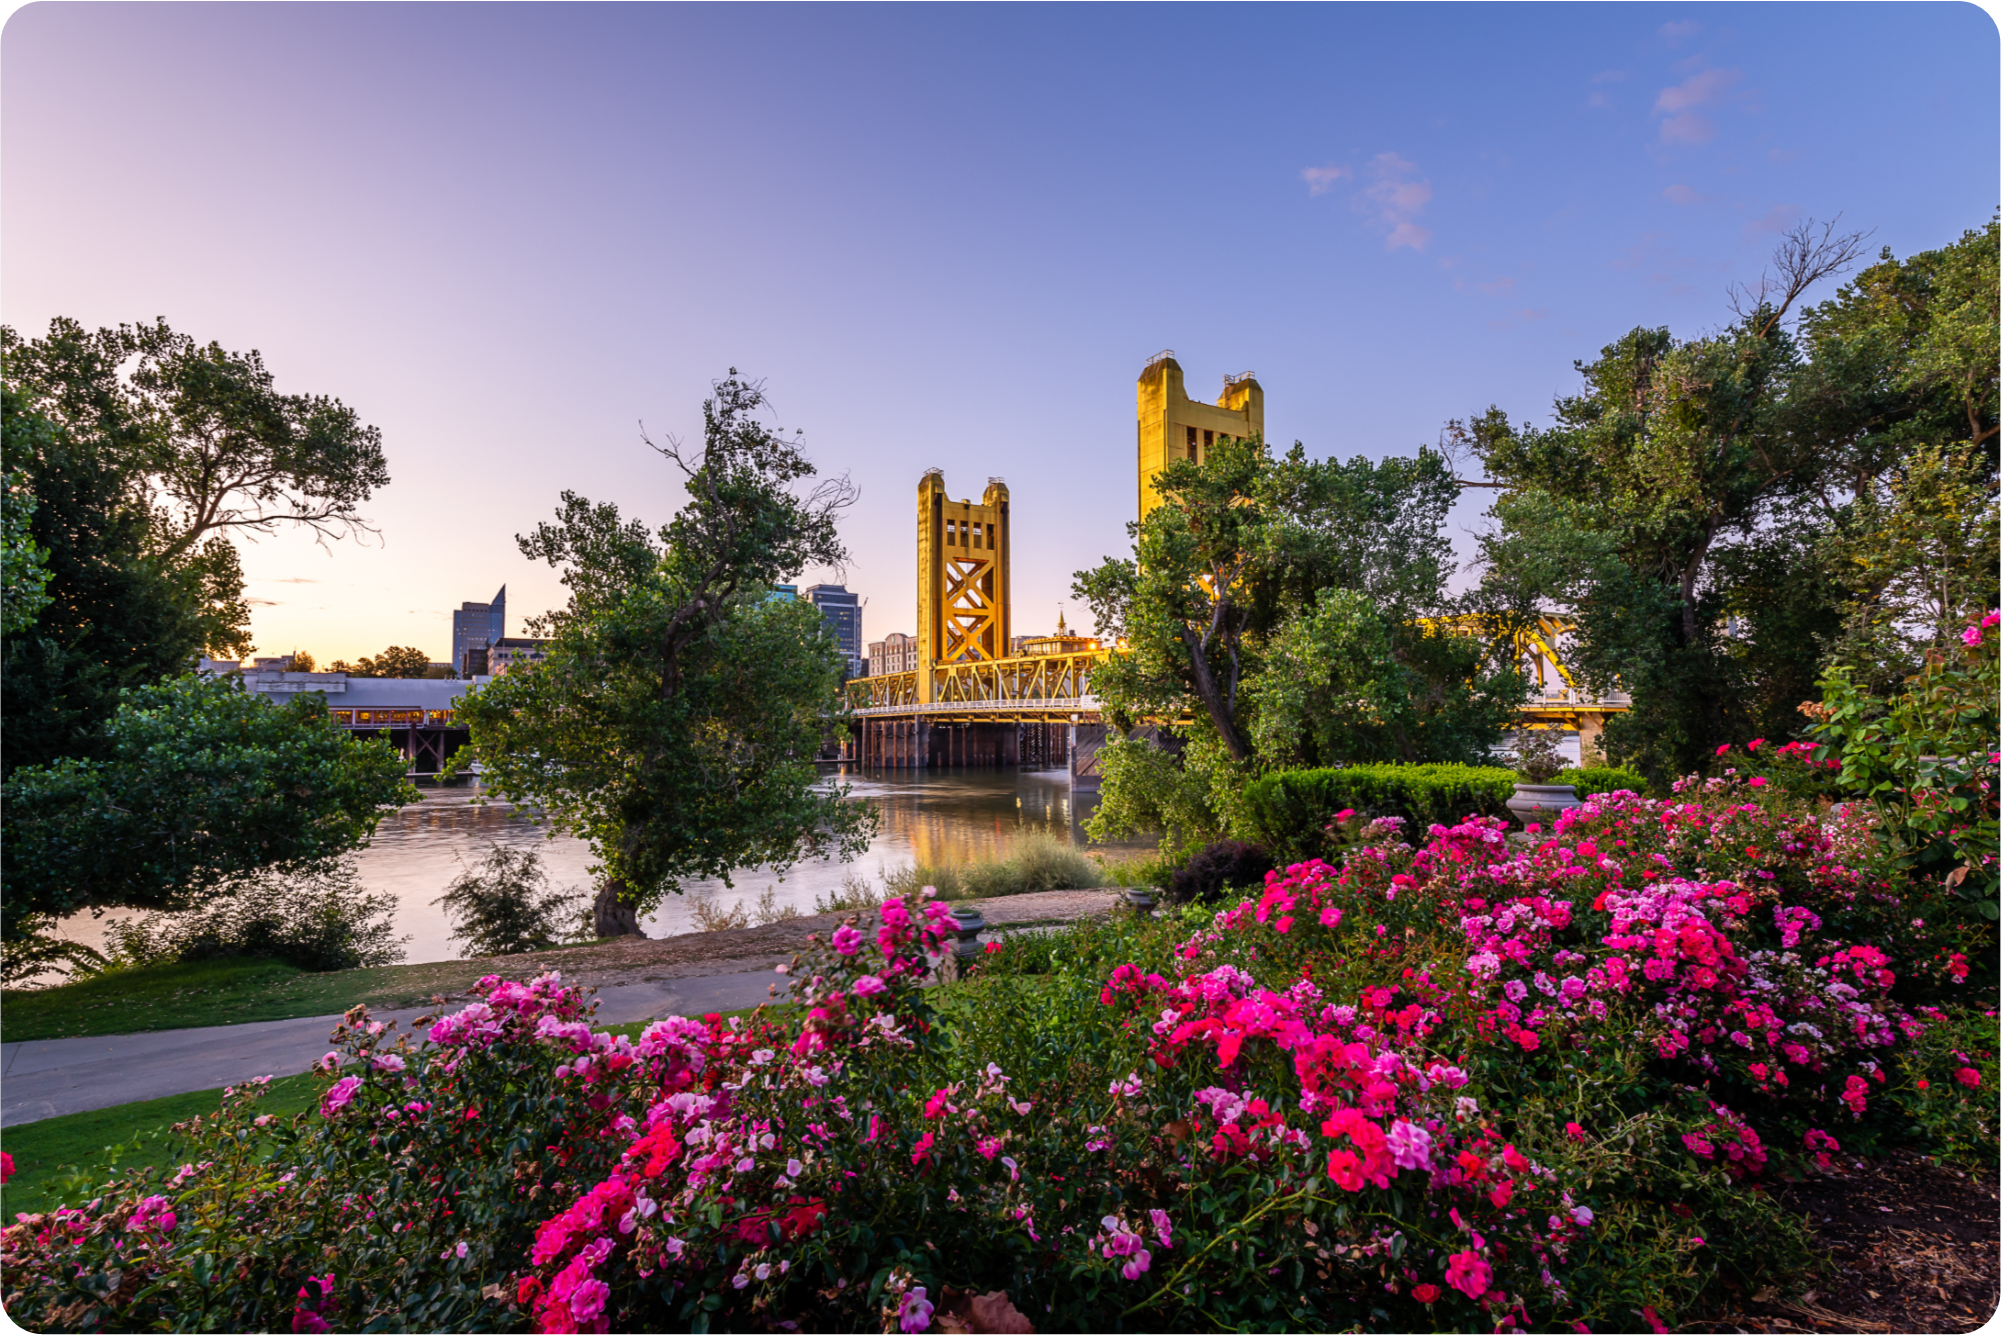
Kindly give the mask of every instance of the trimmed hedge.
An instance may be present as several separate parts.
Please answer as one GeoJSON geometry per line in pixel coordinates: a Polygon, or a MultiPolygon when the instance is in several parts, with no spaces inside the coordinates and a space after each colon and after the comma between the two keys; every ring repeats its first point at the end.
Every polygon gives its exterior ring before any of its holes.
{"type": "MultiPolygon", "coordinates": [[[[1513,770],[1496,766],[1382,764],[1276,772],[1259,778],[1246,789],[1237,834],[1269,850],[1281,867],[1330,852],[1324,829],[1338,811],[1350,808],[1368,817],[1395,816],[1405,819],[1407,834],[1418,839],[1432,823],[1452,824],[1472,813],[1512,819],[1505,805],[1520,777],[1513,770]]],[[[1564,769],[1552,782],[1574,785],[1580,797],[1624,788],[1644,794],[1647,783],[1639,773],[1614,767],[1564,769]]]]}
{"type": "Polygon", "coordinates": [[[1620,790],[1629,790],[1642,795],[1647,792],[1647,783],[1644,776],[1634,771],[1611,766],[1565,769],[1553,782],[1573,785],[1580,797],[1620,790]]]}
{"type": "Polygon", "coordinates": [[[1397,816],[1407,821],[1406,831],[1418,838],[1431,823],[1453,823],[1471,813],[1509,817],[1504,803],[1512,795],[1517,776],[1506,768],[1450,764],[1416,765],[1384,764],[1276,772],[1257,779],[1244,791],[1240,835],[1267,848],[1283,866],[1327,853],[1325,827],[1337,812],[1349,808],[1368,817],[1397,816]]]}

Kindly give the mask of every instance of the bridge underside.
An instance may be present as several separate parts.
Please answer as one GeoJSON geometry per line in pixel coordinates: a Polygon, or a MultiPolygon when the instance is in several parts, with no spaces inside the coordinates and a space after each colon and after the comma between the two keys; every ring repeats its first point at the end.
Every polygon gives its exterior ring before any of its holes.
{"type": "Polygon", "coordinates": [[[406,758],[408,775],[430,775],[439,773],[450,758],[469,738],[469,727],[435,727],[431,726],[382,728],[350,725],[349,732],[356,736],[387,738],[394,749],[406,758]]]}

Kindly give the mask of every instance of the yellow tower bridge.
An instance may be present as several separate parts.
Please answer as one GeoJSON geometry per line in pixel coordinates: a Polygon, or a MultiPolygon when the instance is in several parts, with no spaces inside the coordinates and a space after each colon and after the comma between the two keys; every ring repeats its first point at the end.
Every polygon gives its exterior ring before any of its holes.
{"type": "MultiPolygon", "coordinates": [[[[870,767],[1067,765],[1078,788],[1096,787],[1096,755],[1106,731],[1099,703],[1090,691],[1091,670],[1114,649],[1068,631],[1060,619],[1054,636],[1012,638],[1010,567],[1012,520],[1009,491],[1002,478],[989,478],[979,501],[950,499],[942,469],[924,473],[917,488],[918,628],[915,669],[856,679],[846,685],[854,727],[842,755],[870,767]]],[[[1154,482],[1162,468],[1179,459],[1202,461],[1218,439],[1262,437],[1264,393],[1252,373],[1228,376],[1214,405],[1187,398],[1181,368],[1170,350],[1149,359],[1137,384],[1137,500],[1142,518],[1162,502],[1154,482]]],[[[1597,697],[1584,690],[1561,661],[1565,626],[1548,619],[1514,637],[1514,655],[1535,684],[1522,721],[1527,727],[1575,729],[1585,749],[1592,748],[1607,716],[1629,706],[1623,693],[1597,697]]]]}

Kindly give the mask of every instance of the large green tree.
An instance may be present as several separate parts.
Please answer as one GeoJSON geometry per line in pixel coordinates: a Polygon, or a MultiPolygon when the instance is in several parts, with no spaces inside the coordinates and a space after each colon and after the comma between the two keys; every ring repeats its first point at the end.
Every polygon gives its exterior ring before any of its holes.
{"type": "Polygon", "coordinates": [[[1836,641],[1901,587],[1924,545],[1912,544],[1910,561],[1857,560],[1858,552],[1881,553],[1878,494],[1897,487],[1925,449],[1948,448],[1951,473],[1976,493],[1972,509],[1955,512],[1963,529],[1992,490],[1994,425],[1995,226],[1900,264],[1888,256],[1820,307],[1802,307],[1807,290],[1853,263],[1861,238],[1805,225],[1783,241],[1766,281],[1735,294],[1734,318],[1714,334],[1679,340],[1664,328],[1637,328],[1578,367],[1582,391],[1559,398],[1549,427],[1517,426],[1493,408],[1466,430],[1490,477],[1506,488],[1493,509],[1500,526],[1484,543],[1491,579],[1510,601],[1567,616],[1576,626],[1567,655],[1592,686],[1630,691],[1633,707],[1607,725],[1606,749],[1659,781],[1700,767],[1722,742],[1791,734],[1836,641]]]}
{"type": "Polygon", "coordinates": [[[0,473],[0,554],[0,635],[14,634],[32,625],[48,602],[46,587],[49,578],[46,549],[34,541],[30,525],[36,502],[24,483],[11,474],[0,473]]]}
{"type": "Polygon", "coordinates": [[[302,695],[280,705],[244,691],[236,680],[186,676],[128,692],[104,730],[103,755],[15,769],[4,784],[4,839],[0,839],[0,937],[11,961],[34,953],[57,918],[81,911],[123,907],[175,910],[193,908],[228,892],[234,881],[259,870],[304,866],[364,844],[387,807],[418,798],[404,777],[406,761],[383,740],[357,740],[332,720],[320,695],[302,695]]]}
{"type": "Polygon", "coordinates": [[[1480,759],[1497,742],[1523,697],[1523,683],[1510,664],[1493,671],[1488,644],[1450,621],[1451,547],[1443,525],[1459,490],[1447,460],[1428,449],[1411,458],[1312,461],[1298,444],[1281,457],[1256,439],[1218,443],[1202,462],[1176,461],[1159,476],[1162,504],[1132,527],[1135,552],[1076,575],[1074,591],[1094,608],[1099,635],[1119,639],[1127,650],[1095,668],[1091,685],[1122,739],[1107,748],[1099,834],[1163,828],[1178,847],[1226,829],[1242,780],[1268,767],[1381,760],[1446,761],[1480,759]],[[1138,735],[1140,727],[1166,728],[1171,744],[1164,750],[1138,735]]]}
{"type": "Polygon", "coordinates": [[[59,318],[39,340],[0,326],[0,362],[4,362],[4,468],[24,500],[33,499],[26,535],[46,556],[48,603],[30,625],[9,625],[4,651],[6,768],[95,753],[121,690],[177,672],[199,651],[236,656],[251,650],[242,572],[231,536],[295,524],[332,538],[364,528],[358,506],[388,480],[378,432],[333,398],[280,392],[258,352],[237,353],[175,333],[164,323],[91,330],[59,318]]]}
{"type": "Polygon", "coordinates": [[[637,931],[637,919],[688,878],[723,877],[750,865],[783,868],[817,852],[852,856],[865,848],[875,813],[820,782],[814,758],[840,707],[841,658],[815,608],[768,594],[808,564],[838,565],[846,558],[835,521],[853,497],[845,478],[809,483],[815,472],[802,451],[761,420],[762,392],[732,371],[704,404],[705,438],[699,452],[672,443],[654,448],[682,471],[689,500],[656,535],[612,506],[564,492],[556,521],[518,539],[524,553],[558,567],[571,596],[567,606],[530,624],[551,637],[543,662],[516,668],[460,699],[472,735],[453,763],[480,762],[484,786],[512,800],[541,807],[554,825],[588,841],[600,863],[595,928],[603,936],[637,931]]]}

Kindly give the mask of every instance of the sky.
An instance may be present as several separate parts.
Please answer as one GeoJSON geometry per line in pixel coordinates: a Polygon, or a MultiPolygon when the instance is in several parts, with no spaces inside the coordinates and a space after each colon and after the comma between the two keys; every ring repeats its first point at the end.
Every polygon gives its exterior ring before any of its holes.
{"type": "MultiPolygon", "coordinates": [[[[2001,197],[1997,24],[1962,4],[1042,6],[40,4],[14,9],[0,33],[0,319],[31,338],[62,314],[93,327],[163,317],[179,332],[262,353],[281,390],[337,396],[382,431],[392,482],[363,507],[379,536],[323,546],[296,532],[242,545],[259,651],[350,658],[402,643],[447,657],[451,609],[508,586],[510,624],[563,600],[557,576],[515,546],[571,490],[658,526],[682,500],[673,473],[641,437],[700,440],[700,401],[731,367],[765,383],[775,425],[799,430],[818,468],[856,483],[846,570],[801,572],[860,592],[868,638],[915,629],[915,487],[925,468],[942,467],[951,496],[976,499],[992,475],[1012,492],[1016,633],[1089,620],[1070,595],[1071,573],[1130,548],[1136,375],[1155,351],[1175,349],[1192,393],[1213,399],[1225,374],[1254,370],[1266,394],[1267,436],[1323,456],[1407,454],[1490,403],[1533,421],[1578,383],[1573,365],[1639,324],[1695,336],[1727,320],[1726,288],[1756,278],[1786,227],[1831,218],[1901,255],[1942,245],[1989,219],[2001,197]]],[[[1472,491],[1453,518],[1464,549],[1487,500],[1472,491]]]]}

